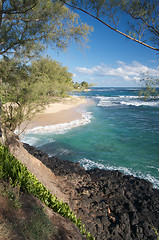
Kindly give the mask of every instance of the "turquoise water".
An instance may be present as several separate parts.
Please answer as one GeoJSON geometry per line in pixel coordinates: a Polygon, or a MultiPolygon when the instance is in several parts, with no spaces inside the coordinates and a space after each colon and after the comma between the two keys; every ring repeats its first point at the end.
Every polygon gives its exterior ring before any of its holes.
{"type": "Polygon", "coordinates": [[[61,124],[46,128],[34,129],[26,134],[23,141],[37,147],[46,152],[51,156],[57,156],[63,159],[78,162],[87,169],[96,167],[113,170],[119,170],[126,174],[132,174],[135,176],[146,179],[152,182],[155,187],[159,188],[159,100],[145,102],[138,99],[138,91],[134,89],[120,88],[93,88],[92,91],[79,94],[94,100],[94,104],[80,110],[83,112],[83,119],[71,122],[67,124],[61,124]]]}

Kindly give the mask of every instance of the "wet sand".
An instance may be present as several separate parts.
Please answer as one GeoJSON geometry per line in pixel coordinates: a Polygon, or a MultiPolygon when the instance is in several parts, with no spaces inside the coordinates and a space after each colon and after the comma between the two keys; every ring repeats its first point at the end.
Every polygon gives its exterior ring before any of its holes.
{"type": "Polygon", "coordinates": [[[82,98],[74,96],[73,97],[65,99],[64,99],[60,102],[52,103],[46,106],[45,110],[44,110],[40,113],[39,113],[30,121],[25,121],[25,122],[21,124],[20,130],[21,130],[25,128],[28,129],[26,130],[41,126],[45,126],[58,124],[70,122],[78,119],[82,119],[82,114],[80,110],[84,105],[91,104],[84,98],[82,98]]]}

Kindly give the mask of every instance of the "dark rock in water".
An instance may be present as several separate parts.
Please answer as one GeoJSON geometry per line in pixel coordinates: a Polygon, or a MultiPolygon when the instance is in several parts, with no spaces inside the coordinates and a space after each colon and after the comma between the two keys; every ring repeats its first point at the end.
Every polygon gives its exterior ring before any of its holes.
{"type": "Polygon", "coordinates": [[[53,171],[55,175],[66,176],[64,175],[81,174],[85,174],[85,170],[79,163],[75,163],[59,159],[58,157],[50,157],[45,153],[40,150],[38,150],[32,146],[29,145],[25,143],[23,145],[29,153],[36,157],[37,158],[42,162],[49,168],[53,171]]]}
{"type": "Polygon", "coordinates": [[[159,190],[153,188],[152,184],[148,181],[131,176],[127,176],[118,171],[110,171],[98,169],[86,170],[77,163],[67,162],[69,161],[63,161],[56,157],[49,158],[48,155],[26,144],[23,145],[29,152],[40,160],[56,174],[64,177],[64,183],[61,187],[64,192],[69,195],[71,206],[74,212],[76,212],[78,217],[81,217],[83,223],[85,223],[87,230],[98,240],[157,240],[159,237],[159,190]]]}

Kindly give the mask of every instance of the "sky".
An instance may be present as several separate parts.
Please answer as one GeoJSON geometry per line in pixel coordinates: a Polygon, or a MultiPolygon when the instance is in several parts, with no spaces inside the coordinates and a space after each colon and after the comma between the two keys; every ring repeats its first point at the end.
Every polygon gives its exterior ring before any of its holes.
{"type": "Polygon", "coordinates": [[[57,51],[49,50],[48,54],[50,55],[52,59],[56,60],[62,63],[62,66],[67,66],[69,72],[73,73],[73,82],[79,82],[86,81],[96,85],[96,87],[137,87],[141,85],[140,80],[142,73],[150,72],[149,73],[154,76],[159,76],[159,53],[157,56],[157,51],[152,50],[128,39],[111,30],[98,21],[88,16],[83,13],[77,12],[80,16],[83,22],[87,22],[87,24],[93,26],[94,30],[89,37],[88,48],[83,51],[79,50],[77,45],[73,44],[68,48],[66,52],[61,52],[57,53],[57,51]]]}

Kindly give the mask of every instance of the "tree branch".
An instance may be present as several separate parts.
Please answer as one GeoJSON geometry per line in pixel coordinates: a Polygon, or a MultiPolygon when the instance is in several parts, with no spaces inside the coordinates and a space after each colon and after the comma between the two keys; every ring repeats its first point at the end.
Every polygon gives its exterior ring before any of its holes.
{"type": "Polygon", "coordinates": [[[15,14],[24,14],[33,9],[38,3],[35,3],[34,5],[27,9],[23,11],[18,11],[15,9],[16,10],[12,9],[14,10],[7,10],[9,11],[2,10],[2,14],[10,14],[8,15],[15,14]]]}
{"type": "Polygon", "coordinates": [[[2,18],[2,12],[4,1],[0,1],[0,26],[1,28],[2,18]]]}
{"type": "Polygon", "coordinates": [[[81,11],[92,17],[100,22],[112,30],[126,37],[127,38],[132,40],[146,47],[156,51],[159,51],[159,48],[156,48],[150,45],[146,44],[146,43],[141,41],[126,34],[120,31],[119,30],[114,28],[108,24],[92,14],[81,8],[76,6],[73,6],[68,3],[64,1],[63,2],[64,4],[70,7],[81,11]]]}
{"type": "MultiPolygon", "coordinates": [[[[17,46],[15,45],[19,45],[23,43],[21,42],[24,42],[24,40],[23,39],[19,39],[18,41],[13,44],[10,44],[5,50],[0,52],[0,55],[7,53],[9,49],[11,49],[15,47],[17,46]]],[[[33,39],[25,39],[25,43],[26,42],[33,41],[41,40],[42,39],[48,36],[46,35],[44,35],[40,37],[36,37],[33,39]]],[[[13,53],[15,52],[11,52],[9,53],[13,53]]]]}
{"type": "Polygon", "coordinates": [[[133,18],[136,20],[140,20],[145,23],[147,27],[153,29],[159,36],[159,31],[154,27],[153,26],[148,24],[147,21],[146,21],[141,17],[135,17],[132,13],[125,10],[127,14],[128,14],[133,18]]]}

